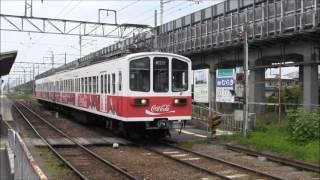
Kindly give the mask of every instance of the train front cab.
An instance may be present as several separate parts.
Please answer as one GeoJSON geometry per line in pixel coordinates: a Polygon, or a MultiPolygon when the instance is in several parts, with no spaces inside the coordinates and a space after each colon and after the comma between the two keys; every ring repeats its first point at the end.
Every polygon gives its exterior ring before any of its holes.
{"type": "Polygon", "coordinates": [[[192,109],[191,89],[190,80],[191,64],[190,60],[182,56],[166,55],[157,55],[153,56],[136,57],[129,60],[129,82],[127,102],[128,103],[125,107],[124,115],[128,118],[128,121],[143,121],[146,130],[166,130],[173,127],[174,122],[184,122],[191,119],[192,109]]]}

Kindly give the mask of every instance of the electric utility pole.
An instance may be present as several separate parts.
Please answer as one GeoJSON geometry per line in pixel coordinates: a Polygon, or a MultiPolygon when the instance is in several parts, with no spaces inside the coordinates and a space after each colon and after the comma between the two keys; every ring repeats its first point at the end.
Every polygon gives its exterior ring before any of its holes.
{"type": "Polygon", "coordinates": [[[249,66],[248,59],[248,37],[247,26],[247,22],[245,22],[243,27],[244,41],[244,68],[245,82],[244,95],[244,99],[243,114],[244,126],[243,135],[245,136],[247,135],[248,125],[248,111],[249,107],[248,105],[249,93],[249,89],[248,66],[249,66]]]}

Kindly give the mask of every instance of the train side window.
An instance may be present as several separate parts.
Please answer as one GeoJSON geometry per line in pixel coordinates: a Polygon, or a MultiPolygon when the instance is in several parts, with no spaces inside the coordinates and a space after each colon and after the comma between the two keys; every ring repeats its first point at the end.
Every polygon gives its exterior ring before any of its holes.
{"type": "Polygon", "coordinates": [[[88,90],[88,77],[85,77],[85,91],[87,94],[88,90]]]}
{"type": "Polygon", "coordinates": [[[99,76],[96,76],[96,93],[99,93],[99,78],[98,80],[99,76]]]}
{"type": "Polygon", "coordinates": [[[120,70],[119,72],[119,91],[121,91],[122,87],[122,74],[120,70]]]}
{"type": "Polygon", "coordinates": [[[91,93],[92,80],[91,79],[93,78],[89,77],[88,78],[88,85],[87,83],[88,87],[88,93],[91,93]]]}
{"type": "Polygon", "coordinates": [[[71,82],[71,92],[74,92],[74,79],[72,79],[71,82]]]}
{"type": "Polygon", "coordinates": [[[104,82],[103,75],[101,75],[100,78],[100,83],[101,81],[100,85],[101,89],[100,88],[101,92],[100,90],[101,94],[105,91],[103,89],[104,87],[104,82]]]}
{"type": "Polygon", "coordinates": [[[95,95],[97,87],[96,82],[96,76],[93,76],[92,79],[92,91],[95,95]]]}
{"type": "Polygon", "coordinates": [[[108,94],[110,94],[110,74],[108,74],[108,94]]]}
{"type": "Polygon", "coordinates": [[[80,90],[83,94],[84,90],[84,78],[81,78],[81,90],[80,90]]]}
{"type": "Polygon", "coordinates": [[[115,74],[116,73],[112,73],[112,94],[115,94],[115,88],[116,90],[115,83],[115,79],[116,81],[115,74]]]}
{"type": "Polygon", "coordinates": [[[105,73],[104,78],[104,87],[105,85],[104,89],[104,93],[107,94],[107,75],[105,73]]]}

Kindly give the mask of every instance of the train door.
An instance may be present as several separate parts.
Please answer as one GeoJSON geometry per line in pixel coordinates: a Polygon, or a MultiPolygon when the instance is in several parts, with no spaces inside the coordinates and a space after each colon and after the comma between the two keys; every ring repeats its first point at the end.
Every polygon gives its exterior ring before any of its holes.
{"type": "Polygon", "coordinates": [[[116,90],[117,94],[116,95],[118,100],[117,107],[118,115],[121,116],[122,112],[122,108],[123,106],[122,104],[123,96],[122,80],[123,76],[122,78],[122,73],[121,69],[118,69],[117,76],[117,88],[116,86],[117,92],[116,90]]]}
{"type": "Polygon", "coordinates": [[[104,112],[106,111],[105,106],[105,95],[106,97],[105,90],[105,76],[104,74],[100,74],[100,92],[99,90],[100,98],[100,111],[104,112]]]}
{"type": "Polygon", "coordinates": [[[109,109],[110,112],[115,115],[116,113],[117,115],[117,99],[116,82],[116,74],[114,73],[112,73],[108,75],[109,80],[108,81],[108,85],[112,86],[110,88],[111,92],[108,94],[110,95],[108,99],[109,109]],[[110,80],[110,85],[109,83],[110,80]]]}

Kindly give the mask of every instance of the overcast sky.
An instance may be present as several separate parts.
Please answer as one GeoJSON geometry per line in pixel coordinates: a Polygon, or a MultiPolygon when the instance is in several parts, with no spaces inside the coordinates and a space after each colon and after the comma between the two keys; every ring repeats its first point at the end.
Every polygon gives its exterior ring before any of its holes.
{"type": "MultiPolygon", "coordinates": [[[[132,23],[154,25],[154,11],[157,10],[159,14],[160,5],[159,0],[132,0],[128,1],[120,0],[116,1],[106,0],[95,1],[63,0],[58,1],[48,0],[44,0],[42,4],[40,0],[33,0],[33,16],[38,17],[42,17],[57,18],[79,20],[98,21],[98,9],[113,9],[118,11],[118,23],[132,23]]],[[[29,62],[52,62],[49,58],[53,51],[56,62],[64,63],[64,53],[67,53],[67,61],[69,62],[78,58],[80,54],[79,41],[79,36],[72,36],[45,34],[21,32],[17,32],[1,31],[1,52],[14,50],[18,50],[18,56],[16,62],[28,61],[29,62]]],[[[172,20],[218,3],[223,0],[203,0],[198,3],[185,0],[174,0],[164,5],[164,23],[172,20]]],[[[110,44],[114,43],[117,39],[82,37],[82,56],[98,50],[110,44]]],[[[1,0],[1,14],[24,15],[24,0],[1,0]]],[[[11,73],[21,78],[23,75],[22,69],[15,65],[12,71],[17,71],[11,73]]],[[[103,22],[114,23],[114,16],[103,17],[103,22]]],[[[40,72],[46,70],[43,65],[40,72]]],[[[51,66],[47,64],[47,69],[51,66]]],[[[28,67],[25,71],[30,71],[28,67]]],[[[15,78],[12,74],[11,78],[15,78]]],[[[158,20],[159,23],[159,15],[158,20]]]]}

